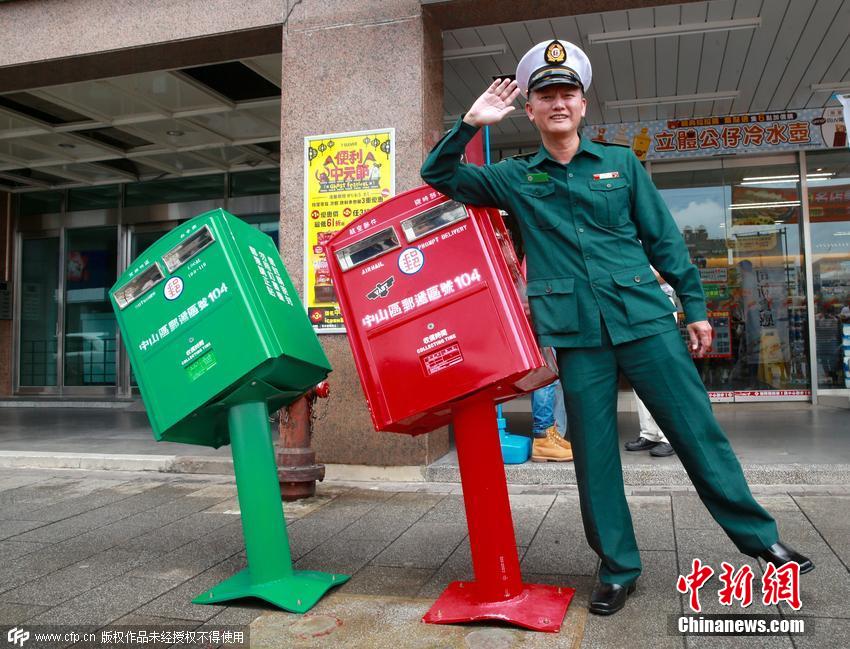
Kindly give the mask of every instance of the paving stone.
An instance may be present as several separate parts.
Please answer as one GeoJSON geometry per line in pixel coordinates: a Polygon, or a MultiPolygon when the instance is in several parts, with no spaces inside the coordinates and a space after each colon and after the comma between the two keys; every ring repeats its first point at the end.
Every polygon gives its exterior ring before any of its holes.
{"type": "Polygon", "coordinates": [[[464,505],[463,497],[459,495],[447,495],[420,519],[421,524],[446,525],[459,525],[466,526],[465,506],[464,505]]]}
{"type": "MultiPolygon", "coordinates": [[[[9,539],[16,537],[23,533],[43,525],[45,523],[35,520],[0,520],[0,540],[9,539]]],[[[17,541],[21,539],[14,539],[17,541]]]]}
{"type": "Polygon", "coordinates": [[[786,493],[780,493],[776,494],[765,495],[761,494],[754,494],[758,502],[770,513],[775,516],[779,512],[784,512],[799,513],[800,509],[795,499],[790,496],[786,493]]]}
{"type": "Polygon", "coordinates": [[[122,577],[108,582],[93,590],[89,591],[45,612],[29,621],[33,624],[55,624],[78,625],[91,624],[101,626],[119,618],[147,603],[175,585],[163,581],[138,577],[122,577]]]}
{"type": "Polygon", "coordinates": [[[452,581],[467,581],[475,579],[468,539],[464,539],[431,576],[419,590],[416,596],[433,599],[439,596],[452,581]]]}
{"type": "Polygon", "coordinates": [[[587,621],[583,630],[584,634],[580,649],[635,649],[635,647],[646,647],[670,649],[685,649],[684,638],[666,635],[667,627],[667,618],[659,615],[648,616],[634,604],[630,606],[628,602],[625,607],[614,616],[603,616],[587,614],[587,621]]]}
{"type": "Polygon", "coordinates": [[[635,535],[640,549],[651,550],[671,550],[675,549],[673,529],[672,508],[669,496],[642,496],[629,498],[629,503],[635,535]]]}
{"type": "Polygon", "coordinates": [[[433,603],[431,599],[418,599],[353,595],[333,591],[318,603],[307,615],[298,616],[281,612],[269,612],[257,619],[251,626],[251,645],[270,649],[354,649],[394,647],[409,649],[533,649],[570,649],[578,644],[578,625],[564,626],[559,634],[535,632],[493,624],[457,625],[422,624],[421,619],[433,603]]]}
{"type": "Polygon", "coordinates": [[[442,500],[441,496],[432,494],[400,493],[382,503],[380,507],[372,510],[361,518],[339,532],[340,536],[345,538],[394,540],[442,500]]]}
{"type": "Polygon", "coordinates": [[[822,526],[836,528],[844,528],[850,536],[850,496],[800,496],[795,498],[796,503],[802,510],[815,527],[822,526]]]}
{"type": "Polygon", "coordinates": [[[434,569],[403,568],[367,565],[353,575],[350,580],[340,587],[340,591],[350,594],[403,597],[414,597],[434,573],[434,569]]]}
{"type": "Polygon", "coordinates": [[[17,558],[45,548],[46,544],[9,541],[0,541],[0,565],[17,558]]]}
{"type": "Polygon", "coordinates": [[[756,635],[750,636],[722,637],[714,635],[708,636],[687,635],[687,649],[739,649],[743,647],[755,649],[793,649],[795,645],[787,634],[776,636],[760,636],[756,635]]]}
{"type": "Polygon", "coordinates": [[[0,469],[0,492],[2,492],[45,481],[53,477],[46,471],[28,472],[22,469],[0,469]]]}
{"type": "Polygon", "coordinates": [[[691,561],[695,558],[703,559],[708,555],[724,557],[727,562],[732,563],[747,561],[751,558],[740,552],[728,536],[721,529],[689,528],[680,529],[676,528],[676,541],[680,564],[691,565],[691,561]]]}
{"type": "Polygon", "coordinates": [[[438,525],[424,522],[424,518],[412,526],[393,542],[376,557],[372,563],[376,565],[436,569],[448,558],[467,534],[466,525],[452,524],[446,524],[438,525]]]}
{"type": "Polygon", "coordinates": [[[191,490],[184,487],[163,485],[147,491],[113,503],[36,529],[19,536],[17,540],[55,543],[120,520],[127,519],[138,513],[155,508],[160,505],[173,506],[173,502],[191,490]]]}
{"type": "Polygon", "coordinates": [[[249,625],[260,616],[267,614],[272,607],[267,603],[260,600],[252,600],[248,599],[242,601],[237,605],[227,605],[223,610],[212,617],[203,624],[201,628],[212,628],[224,626],[245,626],[249,625]]]}
{"type": "Polygon", "coordinates": [[[228,558],[239,553],[244,547],[241,526],[238,522],[229,524],[204,537],[200,538],[173,551],[152,559],[133,571],[132,575],[162,579],[168,581],[179,579],[186,580],[202,573],[228,558]]]}
{"type": "Polygon", "coordinates": [[[243,559],[233,557],[219,563],[191,579],[184,581],[177,580],[178,586],[173,588],[169,587],[167,581],[158,580],[167,591],[134,610],[136,614],[205,621],[224,610],[224,605],[207,605],[193,604],[192,599],[198,595],[205,592],[246,567],[243,559]]]}
{"type": "Polygon", "coordinates": [[[29,582],[17,588],[4,593],[3,598],[8,601],[50,606],[54,606],[95,588],[104,582],[129,571],[148,560],[153,554],[142,551],[132,551],[117,549],[112,549],[105,552],[93,555],[84,561],[72,565],[29,582]]]}
{"type": "Polygon", "coordinates": [[[73,494],[75,486],[84,484],[84,480],[80,478],[73,479],[52,477],[46,480],[17,487],[17,488],[0,491],[0,511],[4,512],[4,518],[9,513],[16,514],[19,510],[29,508],[33,509],[44,503],[54,502],[63,498],[63,492],[68,491],[73,494]]]}
{"type": "Polygon", "coordinates": [[[526,552],[521,565],[524,571],[540,573],[584,575],[595,575],[598,560],[597,556],[587,544],[584,534],[583,529],[579,528],[566,533],[556,534],[549,532],[539,532],[526,552]]]}
{"type": "Polygon", "coordinates": [[[294,567],[299,570],[313,570],[350,575],[354,574],[364,566],[385,547],[385,543],[369,539],[346,539],[337,537],[329,540],[302,557],[294,563],[294,567]]]}
{"type": "Polygon", "coordinates": [[[831,549],[850,571],[850,535],[845,528],[839,528],[827,527],[819,525],[817,529],[818,533],[822,536],[831,549]]]}
{"type": "Polygon", "coordinates": [[[343,521],[336,521],[309,517],[298,521],[287,527],[287,531],[292,559],[297,560],[334,536],[349,523],[343,521]]]}
{"type": "Polygon", "coordinates": [[[191,542],[203,538],[215,530],[231,523],[234,517],[223,514],[212,514],[202,511],[185,517],[171,523],[136,536],[121,545],[126,548],[136,548],[159,553],[165,553],[191,542]]]}
{"type": "Polygon", "coordinates": [[[534,537],[547,514],[555,499],[554,494],[542,495],[526,494],[510,495],[510,505],[517,543],[522,546],[528,546],[534,537]]]}
{"type": "Polygon", "coordinates": [[[850,620],[850,579],[846,567],[829,551],[816,550],[809,555],[815,565],[815,570],[800,577],[800,589],[801,609],[795,613],[791,607],[784,603],[779,604],[780,610],[787,615],[813,615],[850,620]]]}
{"type": "Polygon", "coordinates": [[[30,604],[21,604],[3,601],[0,597],[0,625],[20,625],[37,616],[51,607],[30,604]]]}
{"type": "Polygon", "coordinates": [[[577,493],[558,493],[554,502],[548,512],[539,529],[538,533],[550,533],[557,534],[572,530],[577,528],[583,530],[581,515],[580,510],[579,498],[577,493]]]}
{"type": "Polygon", "coordinates": [[[35,520],[53,522],[124,500],[134,495],[118,488],[117,483],[109,486],[96,491],[38,508],[28,514],[35,520]]]}
{"type": "Polygon", "coordinates": [[[678,595],[675,590],[676,581],[680,572],[677,564],[676,553],[671,551],[641,551],[642,573],[639,578],[636,596],[639,599],[645,596],[657,597],[662,599],[671,598],[678,599],[678,595]]]}
{"type": "Polygon", "coordinates": [[[698,496],[693,495],[673,494],[672,498],[674,522],[677,529],[694,528],[699,528],[716,529],[722,532],[722,528],[716,523],[698,496]]]}
{"type": "Polygon", "coordinates": [[[796,649],[847,649],[850,645],[850,620],[821,617],[806,618],[807,634],[793,636],[796,649]]]}
{"type": "Polygon", "coordinates": [[[7,564],[0,566],[0,593],[6,592],[33,580],[66,567],[79,561],[81,557],[78,552],[64,548],[60,549],[46,544],[44,548],[20,557],[7,564]]]}
{"type": "Polygon", "coordinates": [[[165,627],[170,626],[177,626],[189,628],[198,628],[201,624],[199,620],[182,619],[148,615],[143,615],[132,612],[115,620],[103,628],[107,629],[111,627],[127,626],[140,627],[161,626],[165,627]]]}

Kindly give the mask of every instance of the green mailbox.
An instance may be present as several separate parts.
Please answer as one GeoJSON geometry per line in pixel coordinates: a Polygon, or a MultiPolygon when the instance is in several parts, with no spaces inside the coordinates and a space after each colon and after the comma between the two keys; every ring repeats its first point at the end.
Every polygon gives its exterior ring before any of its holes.
{"type": "Polygon", "coordinates": [[[271,411],[287,404],[324,379],[331,369],[270,237],[219,208],[190,220],[152,245],[122,274],[111,293],[123,339],[157,440],[174,441],[218,447],[228,443],[227,404],[239,399],[239,391],[266,392],[271,411]]]}
{"type": "Polygon", "coordinates": [[[121,333],[157,440],[213,446],[231,445],[249,567],[192,600],[197,603],[211,604],[247,596],[257,596],[288,611],[304,612],[312,607],[329,588],[345,582],[349,576],[292,569],[268,418],[269,413],[295,400],[326,377],[331,368],[270,237],[220,209],[195,217],[164,236],[130,264],[110,292],[121,333]]]}

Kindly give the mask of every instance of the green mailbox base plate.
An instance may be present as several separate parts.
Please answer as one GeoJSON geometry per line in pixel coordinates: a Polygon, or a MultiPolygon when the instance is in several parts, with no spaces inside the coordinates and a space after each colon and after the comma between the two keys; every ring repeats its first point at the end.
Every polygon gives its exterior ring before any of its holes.
{"type": "Polygon", "coordinates": [[[351,577],[341,574],[333,574],[315,571],[293,571],[291,575],[276,580],[258,583],[252,581],[249,569],[245,569],[192,600],[196,604],[214,604],[245,597],[254,597],[259,598],[281,609],[296,613],[304,613],[311,609],[328,590],[346,582],[351,577]]]}

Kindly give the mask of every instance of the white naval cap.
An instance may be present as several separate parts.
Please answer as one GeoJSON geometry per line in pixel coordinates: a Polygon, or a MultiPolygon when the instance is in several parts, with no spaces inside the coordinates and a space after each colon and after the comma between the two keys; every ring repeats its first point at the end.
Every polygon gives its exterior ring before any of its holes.
{"type": "Polygon", "coordinates": [[[580,86],[585,93],[591,85],[592,69],[589,59],[580,48],[567,41],[551,40],[539,43],[530,49],[522,58],[517,66],[516,81],[521,93],[527,97],[530,91],[544,86],[561,83],[580,86]]]}

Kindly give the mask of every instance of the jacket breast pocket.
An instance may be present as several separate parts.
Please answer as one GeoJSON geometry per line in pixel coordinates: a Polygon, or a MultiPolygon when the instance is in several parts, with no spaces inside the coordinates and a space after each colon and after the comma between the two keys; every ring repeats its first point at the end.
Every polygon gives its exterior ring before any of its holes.
{"type": "Polygon", "coordinates": [[[631,211],[631,201],[629,184],[626,178],[610,178],[612,179],[590,180],[589,185],[595,220],[598,224],[604,227],[619,227],[628,223],[631,211]]]}
{"type": "Polygon", "coordinates": [[[532,280],[528,282],[527,292],[534,328],[538,335],[549,334],[572,333],[579,331],[579,321],[577,309],[577,299],[575,294],[574,277],[532,280]]]}
{"type": "Polygon", "coordinates": [[[546,230],[556,228],[560,220],[554,183],[549,183],[536,183],[520,185],[519,190],[520,198],[525,206],[526,211],[530,216],[529,225],[538,229],[546,230]]]}
{"type": "Polygon", "coordinates": [[[633,325],[665,317],[671,317],[675,307],[661,288],[652,270],[646,265],[612,272],[612,279],[617,286],[619,294],[624,304],[628,322],[633,325]]]}

